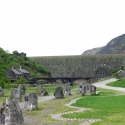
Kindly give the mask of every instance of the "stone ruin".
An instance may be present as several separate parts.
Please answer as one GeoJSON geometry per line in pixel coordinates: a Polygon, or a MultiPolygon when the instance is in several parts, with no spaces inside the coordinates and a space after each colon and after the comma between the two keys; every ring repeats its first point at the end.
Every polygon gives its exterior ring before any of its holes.
{"type": "Polygon", "coordinates": [[[21,102],[22,101],[22,97],[21,90],[19,89],[13,89],[11,92],[10,99],[13,99],[17,101],[17,102],[21,102]]]}
{"type": "Polygon", "coordinates": [[[20,107],[17,102],[13,99],[6,99],[3,103],[0,109],[0,125],[4,125],[2,124],[9,125],[24,125],[24,120],[21,109],[20,108],[20,107]]]}
{"type": "Polygon", "coordinates": [[[64,95],[71,95],[71,90],[70,86],[66,85],[64,88],[64,95]]]}
{"type": "Polygon", "coordinates": [[[26,90],[24,85],[19,85],[18,88],[19,89],[21,90],[21,94],[25,95],[25,90],[26,90]]]}
{"type": "Polygon", "coordinates": [[[37,92],[39,96],[43,96],[48,95],[48,93],[45,89],[40,86],[42,85],[38,85],[37,88],[37,92]]]}
{"type": "Polygon", "coordinates": [[[24,97],[25,102],[24,103],[24,110],[33,110],[37,109],[38,105],[38,99],[36,94],[34,93],[26,93],[24,97]]]}
{"type": "Polygon", "coordinates": [[[4,91],[0,86],[0,97],[4,96],[4,91]]]}
{"type": "Polygon", "coordinates": [[[79,83],[81,84],[79,84],[78,92],[82,94],[83,95],[95,95],[96,93],[96,87],[88,83],[84,84],[79,83]]]}
{"type": "Polygon", "coordinates": [[[54,94],[55,98],[60,99],[62,99],[64,96],[63,92],[63,88],[59,86],[58,86],[55,91],[54,94]]]}

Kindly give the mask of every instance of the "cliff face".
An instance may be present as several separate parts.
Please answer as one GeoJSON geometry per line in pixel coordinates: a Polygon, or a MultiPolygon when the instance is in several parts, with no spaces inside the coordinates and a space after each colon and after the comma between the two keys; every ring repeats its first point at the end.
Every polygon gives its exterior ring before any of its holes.
{"type": "Polygon", "coordinates": [[[125,52],[125,34],[123,34],[119,36],[115,38],[114,38],[109,42],[108,42],[106,46],[92,49],[88,50],[84,52],[83,51],[83,55],[87,55],[100,54],[124,54],[125,52]]]}

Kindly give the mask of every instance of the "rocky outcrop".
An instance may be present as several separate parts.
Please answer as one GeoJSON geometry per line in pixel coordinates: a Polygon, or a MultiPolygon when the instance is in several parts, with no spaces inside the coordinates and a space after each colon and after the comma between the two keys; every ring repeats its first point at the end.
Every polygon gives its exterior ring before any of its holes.
{"type": "Polygon", "coordinates": [[[112,40],[108,42],[106,46],[102,47],[95,48],[87,50],[81,54],[84,55],[88,55],[103,54],[125,54],[125,34],[123,34],[119,36],[112,39],[112,40]]]}
{"type": "Polygon", "coordinates": [[[83,52],[82,55],[94,55],[98,53],[103,47],[98,47],[96,48],[90,49],[83,52]]]}

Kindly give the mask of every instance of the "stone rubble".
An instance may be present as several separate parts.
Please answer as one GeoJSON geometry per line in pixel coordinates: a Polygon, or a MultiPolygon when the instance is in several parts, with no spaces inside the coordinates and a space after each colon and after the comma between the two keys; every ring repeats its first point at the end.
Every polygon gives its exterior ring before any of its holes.
{"type": "Polygon", "coordinates": [[[90,125],[92,123],[97,122],[102,120],[100,119],[82,119],[78,118],[80,119],[72,118],[63,118],[62,115],[67,114],[69,114],[77,112],[82,112],[88,110],[90,110],[90,108],[85,108],[73,106],[71,106],[71,104],[76,103],[77,100],[81,98],[78,98],[71,100],[71,102],[67,104],[64,105],[70,108],[74,108],[79,109],[77,111],[73,111],[62,113],[55,114],[51,114],[51,117],[54,119],[59,120],[63,120],[67,121],[72,120],[70,121],[77,120],[78,120],[82,122],[82,123],[78,125],[90,125]]]}

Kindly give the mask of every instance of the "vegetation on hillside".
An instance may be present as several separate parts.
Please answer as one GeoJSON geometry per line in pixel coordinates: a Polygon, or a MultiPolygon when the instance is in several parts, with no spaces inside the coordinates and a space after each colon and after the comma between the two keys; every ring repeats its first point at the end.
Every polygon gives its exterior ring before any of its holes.
{"type": "Polygon", "coordinates": [[[114,38],[110,41],[108,42],[106,46],[102,47],[98,48],[100,47],[96,48],[87,50],[84,52],[83,51],[83,56],[85,54],[86,55],[101,54],[125,54],[125,34],[123,34],[119,36],[115,38],[114,38]]]}
{"type": "Polygon", "coordinates": [[[44,76],[47,75],[51,75],[51,73],[47,70],[46,69],[43,65],[39,65],[34,62],[30,60],[30,58],[23,56],[18,56],[18,51],[14,50],[16,51],[13,51],[13,54],[12,54],[5,52],[1,47],[0,50],[0,86],[3,87],[5,86],[5,82],[6,84],[10,82],[6,77],[6,71],[7,69],[11,69],[12,67],[17,68],[19,68],[21,65],[21,67],[26,69],[31,72],[31,77],[41,76],[44,75],[44,76]]]}
{"type": "Polygon", "coordinates": [[[125,34],[119,36],[115,38],[114,38],[109,42],[108,42],[106,46],[101,49],[97,54],[125,54],[125,34]]]}

